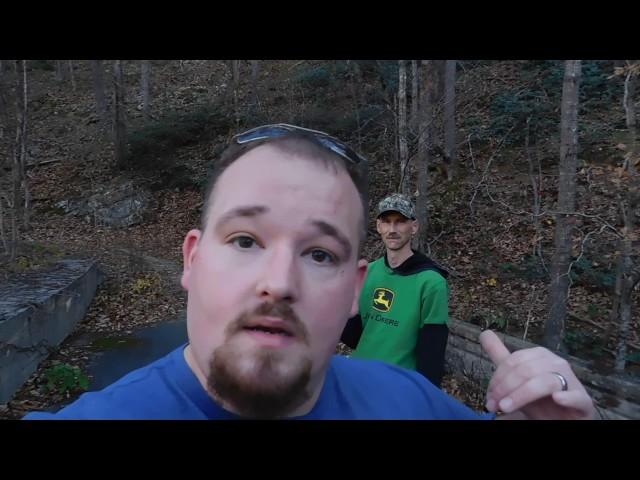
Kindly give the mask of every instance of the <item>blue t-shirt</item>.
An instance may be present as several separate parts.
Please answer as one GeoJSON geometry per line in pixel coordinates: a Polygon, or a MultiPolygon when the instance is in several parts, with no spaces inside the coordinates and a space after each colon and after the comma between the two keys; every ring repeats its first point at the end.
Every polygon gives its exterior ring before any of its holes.
{"type": "MultiPolygon", "coordinates": [[[[316,404],[309,413],[294,419],[386,419],[489,419],[494,415],[479,415],[463,404],[445,394],[418,373],[373,360],[361,360],[335,355],[331,361],[321,393],[316,404]]],[[[51,419],[89,419],[94,420],[137,419],[160,420],[236,419],[240,418],[217,405],[201,385],[184,358],[183,345],[166,356],[144,367],[129,373],[120,380],[100,391],[85,393],[76,401],[56,413],[33,412],[23,417],[28,420],[51,419]]]]}

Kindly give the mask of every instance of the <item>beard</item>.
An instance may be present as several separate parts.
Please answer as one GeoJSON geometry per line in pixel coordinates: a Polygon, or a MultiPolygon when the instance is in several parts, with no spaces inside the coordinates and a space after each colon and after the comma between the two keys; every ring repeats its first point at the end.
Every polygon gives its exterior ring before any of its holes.
{"type": "Polygon", "coordinates": [[[311,397],[308,387],[311,376],[312,362],[308,355],[287,356],[287,352],[258,347],[249,349],[234,342],[234,336],[249,324],[253,316],[271,316],[280,318],[288,324],[298,341],[308,344],[308,335],[304,326],[287,303],[264,303],[251,314],[244,313],[226,328],[226,341],[214,351],[211,359],[207,382],[210,391],[221,403],[230,405],[234,411],[245,417],[269,419],[284,417],[301,405],[311,397]]]}

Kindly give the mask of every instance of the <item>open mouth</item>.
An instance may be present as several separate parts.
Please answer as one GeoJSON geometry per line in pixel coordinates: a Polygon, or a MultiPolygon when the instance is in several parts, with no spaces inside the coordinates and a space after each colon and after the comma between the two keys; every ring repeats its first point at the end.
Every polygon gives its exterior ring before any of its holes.
{"type": "Polygon", "coordinates": [[[244,327],[245,330],[261,332],[273,335],[281,335],[287,337],[293,337],[292,333],[284,329],[276,327],[258,326],[252,326],[248,327],[244,327]]]}

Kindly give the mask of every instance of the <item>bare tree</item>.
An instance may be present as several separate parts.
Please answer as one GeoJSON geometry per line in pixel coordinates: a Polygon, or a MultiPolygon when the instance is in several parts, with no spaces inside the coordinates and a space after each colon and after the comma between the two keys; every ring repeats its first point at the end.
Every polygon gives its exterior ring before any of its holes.
{"type": "Polygon", "coordinates": [[[260,68],[260,64],[258,60],[251,60],[251,73],[252,95],[252,106],[257,107],[259,103],[259,94],[258,87],[259,89],[258,78],[260,68]]]}
{"type": "Polygon", "coordinates": [[[121,168],[125,168],[127,157],[126,110],[125,87],[122,60],[114,60],[113,65],[114,101],[114,133],[115,155],[116,164],[121,168]]]}
{"type": "Polygon", "coordinates": [[[407,60],[399,60],[399,76],[398,99],[398,136],[399,152],[400,180],[399,191],[404,194],[408,194],[408,179],[407,175],[408,157],[407,126],[407,97],[406,93],[407,79],[407,60]]]}
{"type": "Polygon", "coordinates": [[[63,61],[61,60],[56,60],[56,79],[58,82],[62,82],[64,80],[63,61]]]}
{"type": "Polygon", "coordinates": [[[545,323],[544,338],[544,345],[551,349],[558,350],[562,343],[564,335],[568,293],[570,283],[569,272],[574,219],[571,215],[575,208],[575,203],[578,137],[578,115],[579,87],[581,75],[581,60],[566,60],[563,84],[561,111],[561,137],[559,175],[558,206],[559,213],[556,214],[555,249],[551,267],[551,279],[549,299],[549,315],[545,323]]]}
{"type": "Polygon", "coordinates": [[[411,60],[412,70],[412,93],[411,97],[412,99],[411,105],[410,122],[410,126],[413,131],[416,128],[419,108],[419,92],[420,70],[420,64],[418,60],[411,60]]]}
{"type": "Polygon", "coordinates": [[[455,92],[456,70],[456,60],[447,60],[445,68],[445,83],[444,116],[444,126],[445,162],[448,163],[447,174],[449,182],[453,179],[454,173],[456,166],[456,136],[455,113],[455,92]]]}
{"type": "Polygon", "coordinates": [[[624,166],[625,169],[630,169],[635,173],[637,146],[636,115],[634,98],[635,98],[636,77],[640,72],[640,65],[628,62],[626,69],[627,73],[625,77],[623,102],[625,111],[625,116],[629,139],[629,144],[628,148],[629,152],[624,166]]]}
{"type": "MultiPolygon", "coordinates": [[[[6,61],[0,60],[0,139],[4,139],[4,130],[8,123],[8,112],[5,91],[4,74],[6,61]]],[[[2,242],[3,248],[5,253],[10,253],[5,230],[5,225],[4,221],[5,217],[4,208],[4,202],[6,197],[3,191],[0,189],[0,239],[2,242]]],[[[0,160],[0,169],[5,169],[5,161],[9,161],[4,155],[0,160]]]]}
{"type": "Polygon", "coordinates": [[[91,60],[91,63],[93,75],[93,79],[94,93],[96,101],[96,110],[102,126],[107,124],[107,107],[105,95],[104,78],[104,68],[102,60],[91,60]]]}
{"type": "Polygon", "coordinates": [[[76,87],[76,86],[74,74],[74,69],[73,62],[72,60],[68,60],[68,68],[70,76],[70,80],[72,85],[72,89],[75,93],[76,87]]]}
{"type": "Polygon", "coordinates": [[[238,87],[239,85],[240,73],[240,60],[232,60],[231,62],[232,78],[232,84],[235,91],[238,87]]]}
{"type": "Polygon", "coordinates": [[[232,81],[231,83],[233,107],[234,108],[236,125],[239,124],[239,115],[238,94],[240,78],[240,60],[231,60],[231,65],[232,81]]]}
{"type": "Polygon", "coordinates": [[[4,138],[4,131],[8,118],[7,103],[7,99],[5,94],[4,71],[4,61],[0,60],[0,121],[0,139],[4,138]]]}
{"type": "Polygon", "coordinates": [[[541,204],[542,178],[541,164],[539,156],[539,151],[534,141],[534,149],[536,153],[537,164],[537,168],[534,168],[534,164],[532,158],[530,142],[530,124],[531,116],[526,119],[525,142],[525,152],[529,168],[529,176],[532,187],[533,197],[533,208],[532,217],[534,226],[535,236],[533,241],[532,256],[538,256],[544,267],[544,258],[542,252],[542,238],[541,215],[541,204]]]}
{"type": "Polygon", "coordinates": [[[151,66],[149,60],[142,60],[141,65],[141,89],[142,95],[143,113],[143,117],[145,121],[149,121],[150,117],[151,89],[151,66]]]}
{"type": "Polygon", "coordinates": [[[640,267],[634,266],[633,255],[634,251],[633,244],[637,239],[638,235],[635,231],[634,213],[640,206],[640,187],[639,174],[635,172],[632,181],[635,185],[630,188],[626,199],[619,203],[621,217],[623,222],[622,237],[619,244],[619,250],[617,262],[613,304],[611,319],[618,324],[618,335],[614,369],[619,372],[625,371],[627,353],[627,346],[631,338],[632,313],[631,309],[633,301],[632,296],[634,288],[640,281],[640,267]]]}
{"type": "Polygon", "coordinates": [[[16,84],[15,88],[16,96],[16,135],[14,147],[12,176],[13,180],[13,214],[11,218],[11,231],[12,235],[11,240],[10,256],[11,260],[15,259],[19,240],[19,218],[23,212],[23,221],[25,228],[28,224],[28,215],[29,199],[27,181],[25,176],[26,150],[27,118],[27,77],[26,60],[19,60],[15,62],[16,78],[16,84]]]}
{"type": "Polygon", "coordinates": [[[418,171],[418,193],[416,205],[419,228],[417,240],[417,247],[421,250],[425,250],[427,245],[427,238],[426,233],[428,229],[428,194],[429,174],[430,152],[432,140],[433,106],[433,98],[435,83],[433,61],[422,60],[422,76],[419,104],[418,127],[418,161],[416,167],[418,171]]]}
{"type": "Polygon", "coordinates": [[[628,62],[623,69],[625,76],[623,101],[629,138],[628,143],[628,152],[625,158],[624,167],[628,176],[629,187],[626,194],[626,198],[619,200],[620,216],[623,224],[622,237],[619,242],[613,305],[610,319],[618,325],[618,335],[614,369],[619,372],[623,372],[625,368],[627,355],[627,346],[630,340],[632,313],[632,296],[634,288],[640,281],[640,266],[635,266],[633,258],[634,249],[632,244],[639,239],[636,230],[635,212],[640,210],[640,175],[637,170],[636,166],[640,161],[637,150],[636,125],[634,98],[636,77],[640,72],[640,64],[628,62]]]}
{"type": "Polygon", "coordinates": [[[4,224],[4,195],[0,190],[0,239],[2,242],[3,248],[5,253],[10,253],[7,241],[4,224]]]}

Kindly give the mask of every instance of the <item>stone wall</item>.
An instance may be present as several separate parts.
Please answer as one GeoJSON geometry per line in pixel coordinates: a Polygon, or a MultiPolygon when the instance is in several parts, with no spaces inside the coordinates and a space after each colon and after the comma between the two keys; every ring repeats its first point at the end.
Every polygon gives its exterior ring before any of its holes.
{"type": "MultiPolygon", "coordinates": [[[[596,403],[603,417],[607,419],[640,419],[640,380],[621,375],[596,372],[590,363],[567,355],[563,355],[570,363],[574,371],[596,403]]],[[[448,369],[473,380],[482,385],[487,385],[494,369],[493,364],[481,348],[478,338],[481,331],[479,327],[468,323],[450,320],[450,334],[446,357],[448,369]]],[[[538,345],[508,335],[498,334],[510,351],[534,347],[538,345]]]]}
{"type": "Polygon", "coordinates": [[[58,263],[52,270],[45,272],[33,272],[17,275],[9,280],[6,284],[0,285],[0,404],[6,403],[21,386],[35,371],[40,362],[48,356],[51,349],[59,345],[69,334],[84,316],[102,278],[94,260],[67,260],[58,263]]]}

